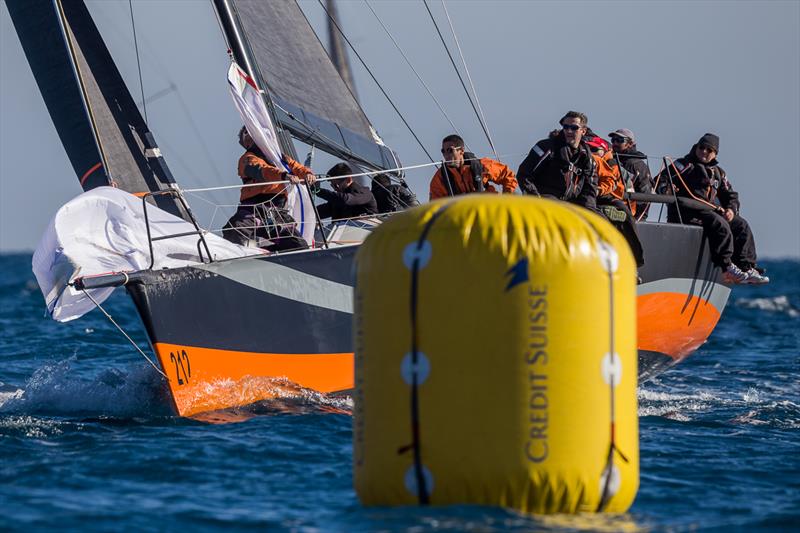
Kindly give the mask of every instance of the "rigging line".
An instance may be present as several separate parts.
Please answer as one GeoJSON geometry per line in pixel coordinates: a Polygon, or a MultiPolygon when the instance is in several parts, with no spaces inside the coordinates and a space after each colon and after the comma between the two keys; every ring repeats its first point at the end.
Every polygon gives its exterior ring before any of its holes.
{"type": "MultiPolygon", "coordinates": [[[[359,177],[368,176],[385,173],[417,169],[428,167],[437,166],[441,164],[441,160],[430,163],[426,163],[381,170],[350,174],[346,175],[329,177],[317,177],[316,181],[320,182],[345,178],[350,177],[359,177]]],[[[178,188],[183,193],[192,193],[233,189],[240,189],[263,186],[267,183],[263,182],[258,183],[242,184],[202,188],[186,189],[178,188]]],[[[273,181],[267,182],[271,185],[284,184],[292,183],[288,180],[282,180],[280,181],[273,181]]],[[[464,159],[464,162],[481,159],[477,157],[473,159],[469,158],[464,159]]],[[[506,157],[524,155],[522,154],[507,154],[506,157]]]]}
{"type": "Polygon", "coordinates": [[[440,103],[429,88],[415,68],[398,43],[370,4],[369,0],[365,0],[366,5],[370,10],[395,46],[410,68],[430,96],[456,133],[463,138],[463,136],[459,130],[447,114],[440,103]]]}
{"type": "Polygon", "coordinates": [[[479,117],[483,124],[490,146],[495,157],[497,160],[498,156],[497,151],[490,135],[488,125],[474,85],[458,39],[450,16],[445,4],[445,0],[441,0],[442,6],[444,10],[454,39],[471,88],[474,99],[480,113],[479,117]]]}
{"type": "Polygon", "coordinates": [[[488,141],[494,150],[491,139],[487,130],[474,103],[467,87],[450,51],[428,4],[427,0],[423,0],[426,9],[432,21],[446,52],[466,94],[481,127],[488,141]]]}
{"type": "Polygon", "coordinates": [[[129,4],[132,28],[133,30],[134,41],[137,64],[142,102],[145,123],[148,124],[147,109],[143,86],[143,81],[138,46],[138,42],[136,32],[134,16],[132,5],[132,0],[129,0],[129,4]]]}
{"type": "Polygon", "coordinates": [[[366,63],[345,34],[337,22],[330,14],[322,2],[322,0],[318,0],[318,2],[330,20],[340,33],[356,56],[359,60],[400,118],[431,162],[434,161],[432,157],[400,111],[379,82],[366,63]]]}
{"type": "MultiPolygon", "coordinates": [[[[86,289],[81,289],[82,291],[93,303],[125,337],[153,368],[166,379],[169,380],[166,374],[160,369],[156,365],[132,339],[124,330],[111,316],[91,295],[86,289]]],[[[126,282],[127,280],[127,272],[126,275],[126,282]]]]}

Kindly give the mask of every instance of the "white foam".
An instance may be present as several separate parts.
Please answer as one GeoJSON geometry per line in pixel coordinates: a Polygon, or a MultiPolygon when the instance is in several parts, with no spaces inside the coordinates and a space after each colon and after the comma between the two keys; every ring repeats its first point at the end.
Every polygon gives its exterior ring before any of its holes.
{"type": "Polygon", "coordinates": [[[786,295],[781,295],[769,298],[740,298],[735,301],[735,306],[749,309],[755,309],[772,312],[784,313],[793,318],[800,317],[800,309],[795,308],[791,303],[786,295]]]}

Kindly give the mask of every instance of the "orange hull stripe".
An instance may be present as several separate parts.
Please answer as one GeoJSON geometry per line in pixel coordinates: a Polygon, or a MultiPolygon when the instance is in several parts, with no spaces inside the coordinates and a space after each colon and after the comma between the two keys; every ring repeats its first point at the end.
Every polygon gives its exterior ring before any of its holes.
{"type": "Polygon", "coordinates": [[[324,393],[352,389],[354,385],[354,358],[352,353],[324,354],[276,354],[222,350],[162,343],[156,343],[154,347],[162,367],[168,376],[170,389],[179,415],[190,416],[197,413],[245,405],[290,393],[294,384],[324,393]],[[286,378],[292,383],[287,383],[279,378],[286,378]]]}
{"type": "Polygon", "coordinates": [[[669,356],[678,361],[690,354],[705,342],[720,319],[720,313],[712,304],[701,298],[680,293],[659,292],[639,296],[637,300],[638,312],[638,349],[659,352],[669,356]]]}
{"type": "MultiPolygon", "coordinates": [[[[154,346],[162,368],[168,376],[170,389],[179,415],[186,416],[244,405],[297,392],[296,385],[325,393],[352,389],[354,385],[354,357],[352,353],[316,354],[276,354],[213,349],[156,342],[154,346]]],[[[713,305],[702,299],[679,293],[662,292],[638,296],[638,349],[666,354],[678,361],[687,356],[703,344],[719,321],[720,313],[713,305]]]]}

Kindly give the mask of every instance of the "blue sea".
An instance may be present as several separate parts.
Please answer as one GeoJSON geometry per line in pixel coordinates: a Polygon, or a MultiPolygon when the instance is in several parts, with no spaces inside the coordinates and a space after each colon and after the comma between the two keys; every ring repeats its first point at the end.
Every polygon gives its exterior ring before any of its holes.
{"type": "MultiPolygon", "coordinates": [[[[172,416],[160,377],[103,316],[96,311],[77,321],[59,325],[44,315],[44,302],[30,269],[30,255],[0,255],[0,530],[62,529],[73,530],[224,530],[353,531],[598,531],[685,531],[793,531],[800,527],[800,261],[764,261],[774,282],[764,287],[736,287],[719,325],[709,341],[689,359],[639,389],[641,484],[635,503],[624,516],[528,517],[505,509],[470,506],[438,508],[362,508],[352,487],[351,401],[309,394],[258,405],[246,422],[211,424],[172,416]]],[[[124,291],[116,291],[105,307],[142,347],[147,342],[133,306],[124,291]]]]}

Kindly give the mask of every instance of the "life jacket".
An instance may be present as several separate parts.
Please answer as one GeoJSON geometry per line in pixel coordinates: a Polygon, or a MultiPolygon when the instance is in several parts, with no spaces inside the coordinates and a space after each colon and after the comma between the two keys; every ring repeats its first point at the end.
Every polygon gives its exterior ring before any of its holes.
{"type": "MultiPolygon", "coordinates": [[[[473,182],[474,192],[483,192],[484,188],[483,181],[484,167],[479,158],[473,153],[465,151],[464,156],[465,162],[467,162],[471,172],[473,182]]],[[[473,191],[461,191],[457,186],[454,177],[448,168],[446,164],[442,164],[442,175],[447,186],[448,192],[451,196],[468,193],[473,191]]]]}
{"type": "Polygon", "coordinates": [[[562,197],[563,200],[570,200],[576,198],[582,189],[587,176],[591,179],[595,166],[594,160],[588,147],[581,141],[574,155],[572,155],[572,148],[568,145],[564,145],[559,149],[557,158],[561,161],[563,175],[565,186],[565,191],[562,197]]]}

